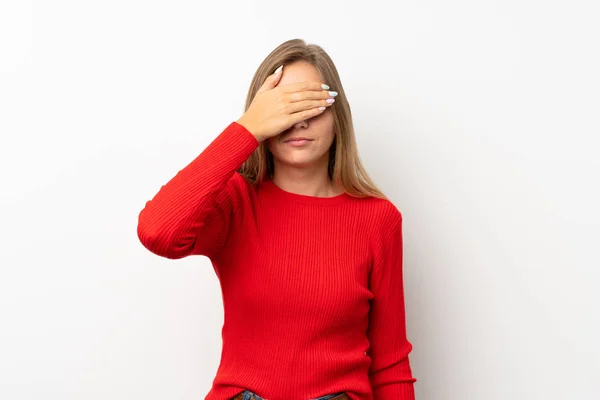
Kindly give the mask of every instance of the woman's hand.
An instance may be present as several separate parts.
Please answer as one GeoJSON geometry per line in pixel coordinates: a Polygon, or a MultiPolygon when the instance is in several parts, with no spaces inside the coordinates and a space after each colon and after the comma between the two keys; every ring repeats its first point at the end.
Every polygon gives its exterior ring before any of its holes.
{"type": "Polygon", "coordinates": [[[320,114],[335,101],[334,97],[338,93],[325,90],[328,86],[318,82],[305,82],[283,85],[276,87],[282,75],[281,68],[269,76],[258,91],[244,115],[236,121],[254,135],[259,142],[279,134],[299,122],[320,114]]]}

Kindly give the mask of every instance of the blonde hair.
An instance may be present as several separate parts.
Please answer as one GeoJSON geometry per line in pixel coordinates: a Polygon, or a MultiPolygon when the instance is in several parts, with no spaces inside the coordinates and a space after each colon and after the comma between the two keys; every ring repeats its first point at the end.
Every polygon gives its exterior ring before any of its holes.
{"type": "MultiPolygon", "coordinates": [[[[330,107],[333,114],[335,139],[329,151],[329,166],[328,170],[329,178],[342,187],[349,194],[356,197],[366,197],[370,196],[384,199],[388,199],[376,186],[366,172],[359,158],[352,120],[351,110],[334,63],[327,53],[320,46],[313,44],[307,44],[303,39],[292,39],[281,44],[270,53],[259,66],[253,77],[246,99],[245,110],[249,108],[255,95],[268,76],[272,74],[277,67],[299,61],[307,62],[314,66],[321,76],[323,82],[327,83],[332,89],[338,92],[335,103],[330,107]]],[[[238,172],[254,185],[261,182],[267,177],[272,178],[274,172],[273,157],[264,140],[260,145],[241,167],[238,172]]]]}

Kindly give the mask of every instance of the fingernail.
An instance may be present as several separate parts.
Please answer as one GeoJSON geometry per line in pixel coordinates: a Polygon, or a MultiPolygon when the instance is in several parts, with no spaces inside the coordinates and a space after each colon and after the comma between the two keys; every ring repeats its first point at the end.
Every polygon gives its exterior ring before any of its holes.
{"type": "Polygon", "coordinates": [[[334,97],[338,95],[338,92],[334,91],[330,91],[329,94],[330,96],[334,97]]]}
{"type": "Polygon", "coordinates": [[[331,98],[332,99],[326,99],[326,103],[327,102],[331,104],[335,102],[335,99],[331,98]]]}
{"type": "Polygon", "coordinates": [[[328,85],[324,84],[321,85],[321,86],[324,90],[328,90],[330,87],[328,85]]]}
{"type": "Polygon", "coordinates": [[[274,74],[276,74],[280,73],[283,67],[283,65],[279,66],[275,71],[274,74]]]}

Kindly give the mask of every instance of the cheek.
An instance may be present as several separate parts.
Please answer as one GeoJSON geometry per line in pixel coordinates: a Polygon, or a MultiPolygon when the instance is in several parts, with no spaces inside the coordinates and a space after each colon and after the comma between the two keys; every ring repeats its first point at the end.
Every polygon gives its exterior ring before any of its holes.
{"type": "Polygon", "coordinates": [[[333,143],[335,139],[335,136],[333,132],[328,132],[326,136],[325,134],[322,139],[323,143],[327,145],[327,147],[330,147],[333,143]]]}
{"type": "Polygon", "coordinates": [[[330,148],[333,143],[335,139],[335,135],[332,127],[327,126],[327,127],[323,129],[322,133],[318,139],[320,152],[326,151],[330,148]]]}

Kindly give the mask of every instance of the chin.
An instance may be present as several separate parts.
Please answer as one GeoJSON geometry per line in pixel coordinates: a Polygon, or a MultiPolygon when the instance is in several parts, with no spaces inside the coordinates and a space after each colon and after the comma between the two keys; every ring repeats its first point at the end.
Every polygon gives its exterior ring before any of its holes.
{"type": "Polygon", "coordinates": [[[316,161],[318,161],[311,157],[306,157],[299,156],[295,157],[286,157],[278,159],[280,163],[299,167],[303,166],[307,166],[312,164],[316,161]]]}
{"type": "Polygon", "coordinates": [[[297,167],[308,166],[320,163],[323,158],[328,158],[328,151],[326,150],[322,153],[316,149],[284,148],[286,147],[280,148],[276,147],[272,153],[277,162],[288,165],[297,167]]]}

